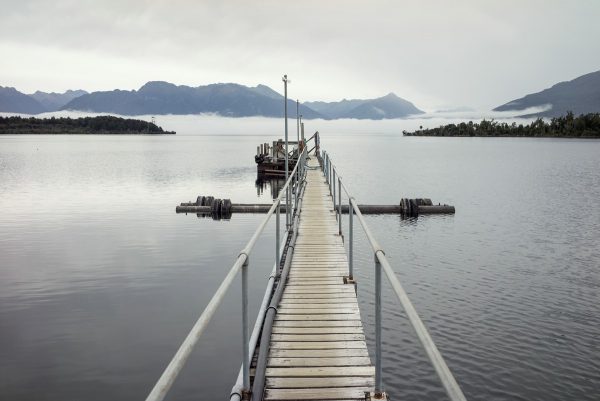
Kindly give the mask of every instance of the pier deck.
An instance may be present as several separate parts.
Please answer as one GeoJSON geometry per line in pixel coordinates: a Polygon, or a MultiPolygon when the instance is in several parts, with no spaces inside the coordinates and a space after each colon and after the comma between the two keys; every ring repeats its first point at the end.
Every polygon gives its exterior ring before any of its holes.
{"type": "MultiPolygon", "coordinates": [[[[373,392],[375,370],[371,363],[366,344],[354,284],[344,284],[343,278],[348,275],[348,262],[333,206],[333,201],[321,169],[308,169],[306,179],[306,187],[299,219],[298,235],[293,254],[289,276],[276,316],[270,341],[270,350],[266,373],[265,400],[365,400],[365,392],[373,392]]],[[[314,156],[307,163],[312,168],[319,166],[314,156]]]]}

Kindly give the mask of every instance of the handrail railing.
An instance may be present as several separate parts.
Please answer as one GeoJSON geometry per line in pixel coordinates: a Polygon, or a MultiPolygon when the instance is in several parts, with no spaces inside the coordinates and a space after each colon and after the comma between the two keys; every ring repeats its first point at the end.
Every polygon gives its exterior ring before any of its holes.
{"type": "MultiPolygon", "coordinates": [[[[305,170],[306,149],[304,149],[289,177],[267,214],[246,245],[240,252],[233,265],[208,304],[194,325],[146,399],[146,401],[162,401],[173,384],[214,314],[239,270],[242,270],[242,312],[243,354],[242,358],[243,384],[245,389],[249,390],[249,375],[251,352],[249,348],[248,327],[248,276],[249,256],[257,240],[264,230],[271,216],[276,212],[277,216],[276,227],[276,264],[279,265],[280,234],[279,220],[280,204],[286,194],[286,214],[291,211],[292,201],[291,196],[288,195],[291,183],[297,186],[295,193],[296,199],[300,182],[299,178],[304,176],[305,170]]],[[[297,198],[294,204],[297,205],[297,198]]]]}
{"type": "Polygon", "coordinates": [[[342,233],[341,194],[342,188],[348,197],[349,209],[349,276],[353,277],[353,214],[355,214],[366,235],[368,241],[374,253],[375,266],[376,328],[376,369],[375,394],[380,396],[383,392],[382,385],[381,350],[381,273],[382,267],[407,316],[429,359],[440,379],[450,400],[455,401],[466,401],[464,394],[448,367],[413,305],[388,261],[383,250],[377,242],[366,223],[362,214],[355,200],[350,194],[347,188],[342,181],[341,177],[337,173],[337,191],[338,197],[336,201],[336,177],[337,169],[332,163],[328,153],[323,151],[322,156],[322,168],[332,196],[339,224],[339,232],[342,233]]]}

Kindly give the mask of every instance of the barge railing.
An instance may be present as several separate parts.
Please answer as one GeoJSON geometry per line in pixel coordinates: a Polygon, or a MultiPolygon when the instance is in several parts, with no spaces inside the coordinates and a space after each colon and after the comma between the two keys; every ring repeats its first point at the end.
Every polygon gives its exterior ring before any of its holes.
{"type": "Polygon", "coordinates": [[[381,326],[382,322],[381,305],[382,284],[381,279],[383,269],[411,324],[442,384],[448,396],[451,401],[467,401],[461,389],[431,337],[387,259],[384,251],[375,239],[364,218],[356,202],[343,182],[341,177],[327,152],[323,151],[321,155],[323,172],[333,198],[334,205],[339,223],[339,233],[342,234],[342,222],[341,195],[342,189],[348,198],[349,210],[349,244],[348,248],[349,272],[349,278],[353,280],[353,214],[355,214],[362,228],[373,251],[375,267],[375,285],[376,325],[375,354],[376,358],[375,383],[375,397],[383,395],[382,380],[382,361],[381,326]]]}
{"type": "MultiPolygon", "coordinates": [[[[240,252],[233,265],[208,304],[180,346],[178,350],[147,397],[145,401],[162,401],[173,384],[217,309],[238,272],[242,271],[242,334],[243,348],[242,365],[243,391],[248,391],[250,387],[250,379],[249,375],[251,359],[254,349],[250,349],[248,326],[248,278],[249,256],[257,240],[263,232],[272,215],[276,213],[275,265],[274,274],[276,274],[280,263],[281,248],[280,225],[280,205],[285,195],[290,193],[293,185],[295,195],[294,204],[297,205],[297,196],[302,182],[300,178],[305,174],[306,149],[304,149],[299,160],[269,211],[246,245],[240,252]]],[[[291,213],[291,196],[287,195],[285,199],[287,213],[291,213]]],[[[266,306],[264,299],[258,316],[265,315],[262,306],[266,306]]],[[[270,277],[268,287],[272,288],[272,280],[270,277]]],[[[286,233],[291,229],[286,224],[286,233]]],[[[254,344],[256,344],[256,337],[253,333],[254,344]]],[[[257,322],[254,332],[260,326],[257,322]]]]}

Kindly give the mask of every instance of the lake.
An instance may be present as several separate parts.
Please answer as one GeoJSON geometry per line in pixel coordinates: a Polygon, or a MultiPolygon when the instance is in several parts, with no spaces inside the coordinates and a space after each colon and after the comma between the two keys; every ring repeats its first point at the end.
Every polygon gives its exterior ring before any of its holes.
{"type": "MultiPolygon", "coordinates": [[[[177,136],[0,136],[0,400],[129,400],[145,398],[264,215],[234,215],[228,222],[175,213],[175,206],[205,194],[240,202],[271,202],[270,188],[257,189],[254,155],[257,144],[283,137],[281,120],[160,116],[157,124],[179,132],[177,136]]],[[[507,138],[435,138],[401,137],[401,130],[440,124],[438,119],[416,119],[387,122],[306,122],[307,134],[320,130],[322,147],[327,150],[359,204],[394,204],[402,198],[424,197],[456,206],[456,215],[403,219],[398,216],[367,216],[367,221],[469,400],[597,400],[600,394],[600,212],[600,140],[507,138]]],[[[226,399],[238,373],[241,353],[240,281],[238,277],[169,395],[172,400],[226,399]]],[[[444,400],[444,392],[388,284],[384,279],[383,365],[385,390],[395,399],[444,400]]],[[[373,256],[360,229],[355,233],[355,264],[360,306],[371,351],[374,338],[373,256]]],[[[250,311],[255,317],[273,261],[274,225],[271,221],[250,258],[250,311]]],[[[295,121],[290,124],[290,137],[295,137],[295,121]]]]}

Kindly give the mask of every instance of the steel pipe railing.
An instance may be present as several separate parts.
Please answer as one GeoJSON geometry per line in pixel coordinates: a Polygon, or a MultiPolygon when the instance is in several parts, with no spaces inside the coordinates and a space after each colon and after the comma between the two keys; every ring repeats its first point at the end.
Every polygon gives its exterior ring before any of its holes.
{"type": "MultiPolygon", "coordinates": [[[[374,254],[375,270],[376,342],[375,354],[376,360],[375,396],[381,396],[383,390],[381,362],[382,358],[381,327],[382,320],[381,309],[381,279],[383,271],[388,279],[430,361],[441,381],[448,396],[451,401],[467,401],[460,387],[455,379],[417,312],[388,261],[383,250],[376,240],[368,226],[355,200],[351,195],[338,173],[339,197],[339,202],[341,206],[341,192],[342,188],[348,198],[349,206],[349,275],[353,276],[353,216],[355,213],[374,254]]],[[[328,153],[324,152],[325,165],[328,171],[322,170],[326,177],[332,173],[335,180],[336,169],[328,153]]],[[[334,206],[336,202],[334,194],[334,206]]],[[[329,183],[331,189],[331,180],[329,183]]]]}
{"type": "MultiPolygon", "coordinates": [[[[239,254],[229,271],[215,293],[167,366],[147,397],[145,401],[162,401],[171,387],[187,361],[191,353],[223,299],[225,294],[239,271],[242,270],[242,327],[243,355],[242,359],[243,379],[245,390],[249,390],[249,378],[250,352],[254,352],[249,349],[247,308],[248,300],[248,282],[247,277],[249,266],[249,256],[256,242],[273,214],[279,215],[280,204],[283,196],[289,192],[291,185],[299,185],[298,181],[294,182],[294,175],[299,166],[304,163],[306,156],[306,150],[304,149],[288,179],[263,220],[257,228],[246,245],[239,254]]],[[[279,253],[279,218],[276,223],[276,252],[279,253]]],[[[289,195],[285,200],[289,200],[289,195]]],[[[289,230],[289,226],[285,228],[289,230]]]]}

